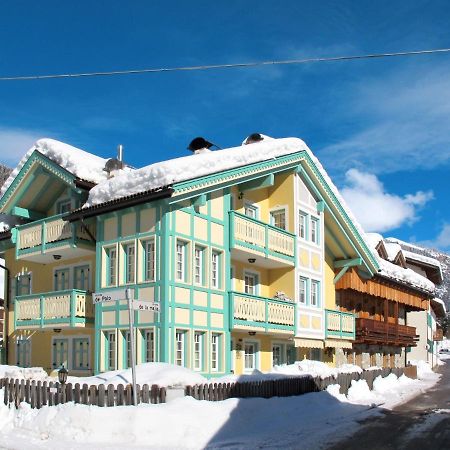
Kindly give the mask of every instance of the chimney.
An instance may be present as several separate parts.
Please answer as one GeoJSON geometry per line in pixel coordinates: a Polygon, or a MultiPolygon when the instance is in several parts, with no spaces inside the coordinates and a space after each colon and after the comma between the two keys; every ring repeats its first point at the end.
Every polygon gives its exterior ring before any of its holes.
{"type": "Polygon", "coordinates": [[[244,141],[243,144],[246,145],[255,143],[260,142],[264,140],[264,136],[262,134],[258,133],[253,133],[247,137],[244,141]]]}
{"type": "Polygon", "coordinates": [[[192,151],[195,154],[199,154],[208,152],[212,151],[209,149],[213,146],[217,146],[215,147],[219,148],[217,145],[210,142],[206,140],[202,137],[197,137],[191,141],[188,147],[188,149],[192,151]]]}
{"type": "Polygon", "coordinates": [[[123,148],[122,144],[119,144],[117,150],[117,159],[122,162],[123,160],[123,148]]]}

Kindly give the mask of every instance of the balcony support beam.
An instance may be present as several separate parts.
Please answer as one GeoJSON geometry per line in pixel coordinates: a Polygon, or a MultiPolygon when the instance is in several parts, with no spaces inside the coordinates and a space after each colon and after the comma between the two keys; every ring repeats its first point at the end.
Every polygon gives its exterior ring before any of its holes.
{"type": "Polygon", "coordinates": [[[202,194],[192,200],[192,206],[197,207],[202,207],[206,205],[206,200],[207,202],[206,195],[207,194],[202,194]]]}
{"type": "Polygon", "coordinates": [[[358,257],[359,258],[340,260],[334,261],[334,268],[337,268],[348,267],[346,268],[362,265],[362,258],[358,257]]]}
{"type": "Polygon", "coordinates": [[[274,174],[272,173],[265,176],[261,177],[255,179],[238,185],[238,190],[241,192],[249,191],[263,188],[270,187],[274,185],[274,174]]]}
{"type": "Polygon", "coordinates": [[[27,219],[34,220],[40,220],[46,218],[45,214],[29,209],[24,208],[16,206],[14,206],[11,213],[12,215],[27,219]]]}

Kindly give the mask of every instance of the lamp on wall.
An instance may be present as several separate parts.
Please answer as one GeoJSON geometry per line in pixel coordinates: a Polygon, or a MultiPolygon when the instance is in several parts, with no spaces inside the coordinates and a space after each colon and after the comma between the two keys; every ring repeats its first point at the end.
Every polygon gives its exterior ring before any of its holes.
{"type": "Polygon", "coordinates": [[[54,254],[53,257],[54,260],[60,260],[62,256],[58,254],[54,254]]]}
{"type": "Polygon", "coordinates": [[[54,328],[53,331],[55,333],[60,333],[62,331],[61,328],[54,328]]]}
{"type": "Polygon", "coordinates": [[[251,336],[255,336],[256,335],[256,331],[250,331],[247,333],[251,336]]]}
{"type": "Polygon", "coordinates": [[[248,262],[251,264],[254,264],[256,262],[256,258],[248,258],[248,262]]]}

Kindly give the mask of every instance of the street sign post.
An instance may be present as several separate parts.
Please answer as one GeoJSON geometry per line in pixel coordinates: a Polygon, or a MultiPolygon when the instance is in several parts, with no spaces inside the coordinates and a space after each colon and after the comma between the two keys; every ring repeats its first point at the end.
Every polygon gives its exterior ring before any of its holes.
{"type": "Polygon", "coordinates": [[[126,298],[128,302],[129,318],[129,331],[130,335],[131,357],[132,380],[133,390],[133,400],[134,406],[137,406],[136,378],[135,355],[135,347],[134,324],[134,315],[133,300],[132,289],[126,289],[126,298]]]}

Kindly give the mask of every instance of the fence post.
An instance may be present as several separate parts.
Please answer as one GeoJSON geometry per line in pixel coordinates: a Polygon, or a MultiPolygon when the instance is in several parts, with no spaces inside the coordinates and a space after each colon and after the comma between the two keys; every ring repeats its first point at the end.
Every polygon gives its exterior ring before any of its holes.
{"type": "Polygon", "coordinates": [[[107,388],[107,406],[114,406],[115,404],[115,392],[114,385],[110,384],[109,384],[107,388]]]}

